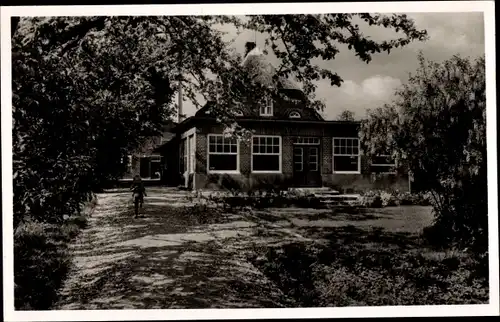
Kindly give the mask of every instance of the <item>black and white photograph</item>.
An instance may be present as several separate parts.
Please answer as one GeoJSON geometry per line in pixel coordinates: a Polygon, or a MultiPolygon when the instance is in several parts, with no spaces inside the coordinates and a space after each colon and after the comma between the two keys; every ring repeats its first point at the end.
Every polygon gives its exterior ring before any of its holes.
{"type": "Polygon", "coordinates": [[[494,8],[493,1],[413,2],[154,5],[2,7],[2,166],[4,319],[10,321],[64,321],[221,318],[265,318],[484,315],[499,315],[494,8]]]}

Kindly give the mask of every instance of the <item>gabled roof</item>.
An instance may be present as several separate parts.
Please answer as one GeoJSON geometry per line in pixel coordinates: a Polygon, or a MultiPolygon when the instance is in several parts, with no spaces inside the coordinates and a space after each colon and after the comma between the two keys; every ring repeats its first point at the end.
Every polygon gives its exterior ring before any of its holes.
{"type": "MultiPolygon", "coordinates": [[[[258,110],[254,110],[248,107],[242,106],[236,109],[242,113],[242,115],[235,115],[235,119],[248,118],[263,119],[261,118],[270,119],[283,119],[281,120],[291,119],[290,114],[293,112],[298,112],[301,120],[325,120],[315,109],[305,107],[303,103],[294,104],[281,100],[276,101],[274,111],[274,115],[270,116],[260,116],[258,110]]],[[[196,112],[195,116],[200,117],[211,117],[209,110],[212,105],[216,103],[213,102],[209,102],[196,112]]]]}

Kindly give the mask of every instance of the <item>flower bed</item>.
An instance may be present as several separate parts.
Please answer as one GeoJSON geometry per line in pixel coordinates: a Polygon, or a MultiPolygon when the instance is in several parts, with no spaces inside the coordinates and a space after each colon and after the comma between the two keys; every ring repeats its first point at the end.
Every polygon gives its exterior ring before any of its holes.
{"type": "Polygon", "coordinates": [[[426,193],[417,193],[413,194],[408,192],[402,192],[396,191],[390,192],[379,190],[373,190],[364,193],[361,198],[360,205],[365,207],[372,208],[378,208],[395,206],[404,205],[417,205],[426,206],[431,205],[431,196],[426,193]]]}
{"type": "Polygon", "coordinates": [[[215,205],[220,205],[229,209],[235,209],[249,207],[257,209],[270,208],[283,208],[287,207],[310,208],[324,208],[326,207],[319,198],[311,195],[299,194],[294,194],[286,192],[275,192],[271,193],[267,192],[255,194],[250,194],[223,192],[213,192],[206,194],[198,193],[191,198],[198,200],[198,202],[207,203],[215,205]]]}

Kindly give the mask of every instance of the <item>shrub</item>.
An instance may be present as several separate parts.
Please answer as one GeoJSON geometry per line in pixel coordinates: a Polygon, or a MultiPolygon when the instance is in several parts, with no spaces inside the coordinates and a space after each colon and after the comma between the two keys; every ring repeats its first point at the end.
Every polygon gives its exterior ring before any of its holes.
{"type": "Polygon", "coordinates": [[[443,228],[441,227],[437,224],[430,226],[423,229],[422,237],[423,237],[426,242],[435,247],[443,248],[445,246],[450,242],[450,238],[446,235],[441,233],[443,228]]]}
{"type": "Polygon", "coordinates": [[[314,306],[315,292],[311,277],[314,260],[314,256],[308,256],[309,251],[309,247],[303,244],[294,243],[285,245],[282,249],[268,248],[260,258],[248,258],[268,276],[277,283],[284,293],[296,299],[301,306],[314,306]]]}
{"type": "Polygon", "coordinates": [[[181,214],[180,218],[184,218],[188,224],[207,224],[216,222],[220,220],[223,214],[223,204],[216,204],[209,198],[205,198],[198,201],[193,204],[188,206],[184,206],[181,210],[181,214]]]}
{"type": "Polygon", "coordinates": [[[15,305],[16,309],[24,309],[45,310],[50,308],[57,296],[57,292],[68,272],[71,262],[66,245],[62,237],[70,233],[67,231],[60,231],[58,227],[29,220],[19,225],[15,231],[14,240],[14,261],[15,305]]]}
{"type": "Polygon", "coordinates": [[[396,205],[395,200],[392,194],[388,193],[389,192],[382,191],[380,194],[380,202],[382,207],[392,206],[396,205]]]}
{"type": "Polygon", "coordinates": [[[77,236],[81,229],[87,227],[88,219],[97,204],[97,199],[95,198],[87,203],[80,215],[71,216],[61,224],[52,224],[39,222],[29,218],[21,222],[14,231],[14,260],[15,308],[21,310],[48,310],[57,298],[57,293],[63,282],[69,270],[71,263],[71,257],[68,251],[68,243],[77,236]]]}
{"type": "Polygon", "coordinates": [[[84,215],[77,215],[69,218],[67,224],[72,224],[79,228],[80,229],[86,228],[88,223],[88,218],[84,215]]]}
{"type": "Polygon", "coordinates": [[[383,206],[382,199],[378,192],[373,191],[369,191],[362,196],[360,201],[360,205],[364,207],[371,208],[380,208],[383,206]]]}
{"type": "Polygon", "coordinates": [[[252,186],[253,186],[252,190],[257,191],[261,194],[264,193],[279,194],[286,190],[290,187],[290,179],[281,175],[267,175],[265,176],[259,176],[252,178],[253,181],[252,186]]]}
{"type": "Polygon", "coordinates": [[[367,119],[361,123],[360,140],[367,155],[376,155],[384,150],[389,151],[396,162],[407,169],[411,169],[412,175],[417,181],[419,190],[432,192],[432,205],[435,211],[436,226],[448,241],[465,248],[472,245],[482,252],[487,250],[488,237],[487,176],[486,115],[486,85],[484,56],[473,60],[456,56],[439,63],[426,60],[423,55],[419,55],[419,67],[404,86],[396,92],[397,99],[393,103],[369,112],[367,119]]]}
{"type": "Polygon", "coordinates": [[[238,195],[243,192],[248,190],[248,186],[242,178],[228,175],[226,174],[221,177],[220,184],[221,188],[222,188],[229,191],[230,193],[234,195],[238,195]]]}
{"type": "Polygon", "coordinates": [[[438,252],[422,249],[417,252],[398,249],[368,249],[361,244],[351,243],[325,246],[293,243],[277,248],[273,247],[265,250],[256,249],[256,254],[248,258],[259,268],[289,296],[297,302],[293,306],[358,306],[393,305],[467,304],[486,303],[488,299],[488,277],[474,274],[475,267],[483,264],[471,254],[462,251],[450,250],[438,252]]]}
{"type": "Polygon", "coordinates": [[[432,205],[431,201],[432,199],[430,194],[421,192],[413,194],[414,193],[395,191],[391,192],[375,190],[371,190],[363,193],[361,200],[361,204],[365,207],[374,208],[386,207],[402,205],[418,205],[427,206],[432,205]]]}

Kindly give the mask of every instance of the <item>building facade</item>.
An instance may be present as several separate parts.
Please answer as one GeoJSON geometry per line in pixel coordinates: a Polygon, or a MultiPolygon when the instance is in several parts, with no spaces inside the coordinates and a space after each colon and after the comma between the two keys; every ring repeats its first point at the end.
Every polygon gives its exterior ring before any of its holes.
{"type": "Polygon", "coordinates": [[[242,111],[237,118],[238,123],[254,133],[249,140],[241,140],[223,134],[223,127],[203,109],[177,126],[176,130],[179,138],[179,172],[184,176],[184,187],[195,189],[210,189],[233,185],[246,190],[267,185],[295,187],[330,187],[344,191],[364,191],[374,189],[396,189],[404,191],[408,189],[408,175],[400,171],[388,157],[382,156],[373,160],[364,156],[360,148],[359,133],[359,122],[341,121],[326,121],[316,113],[298,104],[292,106],[284,102],[277,102],[264,113],[247,115],[242,111]]]}
{"type": "Polygon", "coordinates": [[[275,86],[280,95],[270,97],[260,106],[240,106],[234,112],[236,122],[253,133],[249,140],[241,140],[224,134],[224,128],[211,113],[211,109],[216,102],[210,102],[193,116],[178,123],[172,130],[177,137],[169,143],[163,145],[160,149],[164,158],[176,155],[178,162],[169,162],[178,168],[178,176],[171,175],[171,179],[190,189],[210,189],[224,187],[244,190],[263,186],[300,187],[321,187],[328,186],[345,192],[378,189],[388,189],[409,190],[408,174],[398,169],[388,156],[383,156],[373,159],[364,156],[361,150],[359,136],[360,123],[352,121],[327,121],[313,109],[306,107],[306,99],[302,91],[289,80],[280,79],[275,83],[273,78],[274,68],[267,62],[263,53],[252,43],[246,43],[247,52],[242,67],[254,74],[253,79],[266,86],[275,86]]]}

